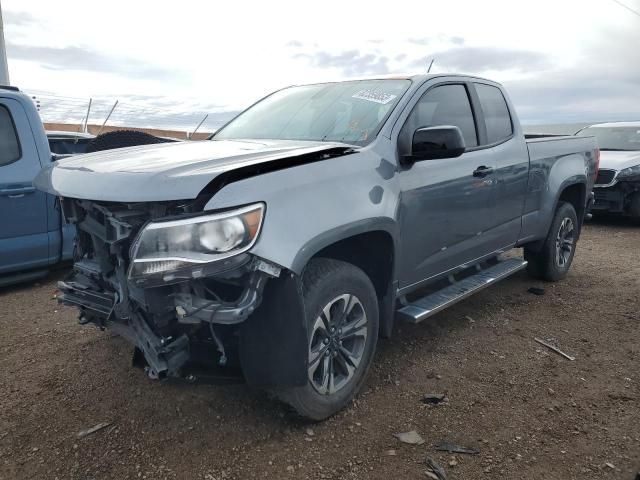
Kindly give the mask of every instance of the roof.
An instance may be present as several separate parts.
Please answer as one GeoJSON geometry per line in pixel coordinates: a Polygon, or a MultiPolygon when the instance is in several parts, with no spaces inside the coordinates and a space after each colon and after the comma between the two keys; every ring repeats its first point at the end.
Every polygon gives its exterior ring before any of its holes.
{"type": "MultiPolygon", "coordinates": [[[[307,85],[330,83],[335,83],[355,81],[384,80],[407,80],[422,81],[430,78],[443,77],[456,77],[480,80],[496,83],[498,83],[493,80],[473,75],[454,73],[421,74],[405,74],[400,73],[396,74],[391,74],[371,75],[359,77],[345,78],[341,78],[330,80],[317,82],[313,82],[307,85]]],[[[301,86],[307,84],[295,84],[301,86]]]]}
{"type": "Polygon", "coordinates": [[[617,122],[612,122],[602,123],[591,125],[586,128],[600,128],[623,127],[640,127],[640,121],[619,121],[617,122]]]}

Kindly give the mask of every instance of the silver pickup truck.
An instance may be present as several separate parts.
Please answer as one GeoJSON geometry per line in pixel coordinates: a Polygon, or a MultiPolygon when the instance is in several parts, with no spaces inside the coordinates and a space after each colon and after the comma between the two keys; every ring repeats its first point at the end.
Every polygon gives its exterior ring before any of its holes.
{"type": "Polygon", "coordinates": [[[111,329],[132,341],[151,378],[182,376],[192,380],[206,368],[239,367],[248,384],[269,389],[307,418],[322,420],[344,407],[361,388],[373,359],[378,336],[389,337],[395,320],[419,322],[463,298],[525,267],[536,279],[561,280],[570,268],[596,174],[599,154],[593,137],[563,137],[526,139],[503,87],[486,79],[455,75],[401,76],[289,87],[267,96],[236,117],[206,141],[119,149],[62,160],[39,175],[36,187],[61,197],[65,218],[77,227],[74,271],[60,286],[62,303],[79,306],[79,321],[111,329]],[[504,257],[502,253],[524,246],[524,258],[504,257]]]}

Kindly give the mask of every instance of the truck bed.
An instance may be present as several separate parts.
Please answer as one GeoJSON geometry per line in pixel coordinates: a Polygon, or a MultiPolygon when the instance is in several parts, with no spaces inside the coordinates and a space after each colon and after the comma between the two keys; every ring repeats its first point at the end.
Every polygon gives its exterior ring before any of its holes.
{"type": "Polygon", "coordinates": [[[597,147],[594,137],[558,136],[532,135],[525,135],[525,139],[531,162],[548,158],[558,158],[570,155],[577,155],[583,158],[591,157],[597,147]]]}

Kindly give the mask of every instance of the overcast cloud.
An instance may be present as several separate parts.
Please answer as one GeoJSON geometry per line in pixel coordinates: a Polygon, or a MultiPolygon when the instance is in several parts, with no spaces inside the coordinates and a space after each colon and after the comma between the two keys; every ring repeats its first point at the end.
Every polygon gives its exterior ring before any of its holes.
{"type": "Polygon", "coordinates": [[[3,12],[3,20],[5,25],[18,26],[23,26],[32,25],[36,23],[35,17],[28,13],[23,11],[13,11],[9,10],[3,12]]]}
{"type": "MultiPolygon", "coordinates": [[[[320,9],[305,9],[292,0],[280,0],[251,4],[251,16],[241,2],[217,4],[192,1],[154,4],[117,0],[100,4],[78,0],[69,0],[64,6],[43,0],[2,0],[11,82],[27,91],[42,92],[42,116],[81,117],[91,96],[107,109],[117,98],[121,103],[113,119],[153,123],[154,114],[186,125],[210,115],[205,127],[213,130],[235,113],[271,91],[287,85],[391,73],[424,73],[431,59],[436,59],[431,73],[458,72],[483,76],[504,82],[524,123],[555,123],[640,118],[640,53],[640,18],[611,1],[539,0],[533,9],[508,0],[467,1],[459,0],[436,4],[399,0],[384,12],[365,3],[325,0],[320,9]],[[54,102],[54,95],[71,98],[54,102]]],[[[627,5],[640,11],[640,0],[623,0],[627,5]]]]}
{"type": "Polygon", "coordinates": [[[73,46],[59,47],[37,46],[15,44],[10,41],[6,41],[6,47],[9,58],[34,62],[47,69],[69,71],[87,71],[120,75],[137,79],[152,78],[164,80],[181,81],[185,76],[185,72],[175,71],[164,67],[147,64],[141,61],[121,56],[106,55],[88,48],[73,46]]]}
{"type": "MultiPolygon", "coordinates": [[[[463,46],[442,51],[437,51],[431,54],[431,57],[437,60],[439,66],[450,71],[482,72],[493,70],[508,70],[531,71],[544,69],[551,66],[551,62],[548,56],[541,52],[495,47],[467,47],[463,46]]],[[[424,60],[420,59],[409,64],[411,68],[419,68],[424,65],[424,60]]]]}
{"type": "MultiPolygon", "coordinates": [[[[390,73],[388,62],[388,58],[374,53],[362,53],[358,50],[349,50],[334,54],[329,52],[319,51],[311,53],[297,53],[292,58],[302,58],[307,59],[312,66],[319,69],[332,68],[337,69],[346,77],[373,75],[382,75],[390,73]]],[[[304,45],[298,48],[304,48],[304,45]]]]}

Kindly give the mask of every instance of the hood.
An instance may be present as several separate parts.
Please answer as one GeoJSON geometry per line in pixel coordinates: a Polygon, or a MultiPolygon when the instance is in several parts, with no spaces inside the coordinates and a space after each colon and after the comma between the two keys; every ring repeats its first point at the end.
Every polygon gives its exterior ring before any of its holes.
{"type": "Polygon", "coordinates": [[[600,157],[600,163],[599,168],[604,169],[610,169],[618,171],[626,168],[640,164],[640,151],[613,151],[601,150],[600,157]]]}
{"type": "Polygon", "coordinates": [[[339,143],[279,140],[232,141],[228,140],[214,141],[209,140],[196,142],[169,143],[123,148],[75,156],[57,161],[40,172],[34,181],[34,186],[38,189],[58,196],[91,200],[125,202],[182,200],[195,198],[216,177],[231,170],[293,157],[324,152],[336,155],[348,153],[354,147],[339,143]]]}

